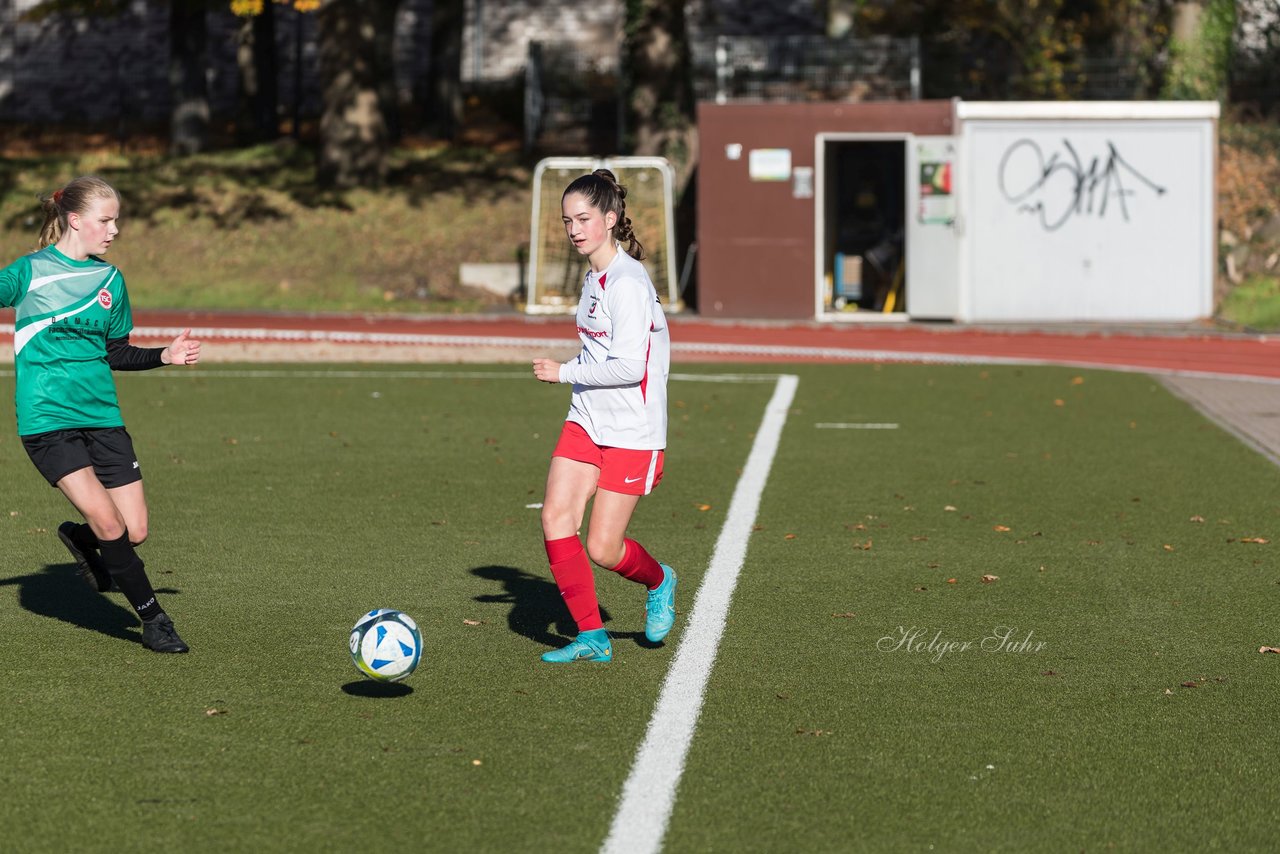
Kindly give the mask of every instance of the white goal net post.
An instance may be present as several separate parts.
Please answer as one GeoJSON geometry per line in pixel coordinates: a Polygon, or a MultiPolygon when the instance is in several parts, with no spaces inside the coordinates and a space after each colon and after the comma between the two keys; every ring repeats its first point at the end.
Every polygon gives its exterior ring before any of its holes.
{"type": "Polygon", "coordinates": [[[528,266],[526,312],[532,314],[573,314],[579,301],[587,262],[568,241],[562,220],[561,199],[564,190],[575,178],[601,168],[610,169],[627,192],[626,212],[647,255],[643,261],[665,310],[669,312],[681,310],[676,272],[674,214],[674,168],[662,157],[615,157],[602,159],[583,157],[552,157],[541,160],[534,169],[528,266]]]}

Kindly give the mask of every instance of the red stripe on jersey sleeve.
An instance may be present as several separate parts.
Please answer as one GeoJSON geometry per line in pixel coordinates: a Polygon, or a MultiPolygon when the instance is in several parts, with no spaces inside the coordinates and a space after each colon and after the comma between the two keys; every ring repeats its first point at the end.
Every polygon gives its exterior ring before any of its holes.
{"type": "Polygon", "coordinates": [[[647,402],[647,389],[649,356],[651,351],[651,338],[646,348],[646,356],[645,358],[646,366],[644,374],[640,383],[640,389],[642,396],[642,401],[647,402]]]}

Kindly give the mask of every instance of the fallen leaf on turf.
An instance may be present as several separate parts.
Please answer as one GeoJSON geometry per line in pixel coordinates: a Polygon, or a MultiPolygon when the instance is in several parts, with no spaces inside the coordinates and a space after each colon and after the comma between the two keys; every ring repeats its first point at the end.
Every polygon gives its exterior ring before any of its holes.
{"type": "Polygon", "coordinates": [[[224,715],[228,712],[224,709],[210,708],[205,710],[205,715],[210,717],[215,716],[224,715]]]}
{"type": "Polygon", "coordinates": [[[482,621],[470,619],[463,619],[462,622],[464,625],[471,626],[478,626],[482,624],[482,621]]]}
{"type": "Polygon", "coordinates": [[[1253,537],[1249,538],[1241,538],[1240,542],[1244,543],[1263,544],[1269,543],[1268,539],[1261,537],[1253,537]]]}
{"type": "Polygon", "coordinates": [[[954,578],[951,578],[947,579],[947,583],[950,584],[954,584],[958,583],[956,578],[952,577],[954,578]]]}
{"type": "Polygon", "coordinates": [[[1258,651],[1260,653],[1271,653],[1280,654],[1280,647],[1261,646],[1258,651]]]}
{"type": "Polygon", "coordinates": [[[1072,377],[1071,385],[1076,386],[1081,385],[1085,382],[1084,378],[1080,376],[1072,377]]]}
{"type": "Polygon", "coordinates": [[[992,529],[998,532],[1007,532],[1012,531],[1010,527],[1002,525],[996,525],[992,529]]]}
{"type": "Polygon", "coordinates": [[[861,523],[857,523],[852,525],[846,525],[845,528],[847,530],[852,530],[863,531],[867,530],[867,526],[861,523]]]}
{"type": "Polygon", "coordinates": [[[478,766],[482,765],[482,760],[478,759],[474,759],[470,761],[473,766],[478,766]]]}
{"type": "Polygon", "coordinates": [[[923,592],[928,590],[928,588],[924,586],[917,586],[913,588],[914,592],[923,592]]]}
{"type": "Polygon", "coordinates": [[[1000,577],[992,574],[984,574],[981,578],[982,583],[991,583],[998,580],[1000,577]]]}
{"type": "Polygon", "coordinates": [[[942,565],[937,562],[931,562],[926,565],[928,569],[929,568],[938,568],[942,565]]]}
{"type": "Polygon", "coordinates": [[[943,508],[945,512],[956,512],[957,508],[952,505],[947,505],[943,508]]]}
{"type": "Polygon", "coordinates": [[[705,504],[695,503],[695,507],[700,511],[704,512],[711,509],[711,505],[705,504]]]}
{"type": "Polygon", "coordinates": [[[1066,402],[1062,399],[1055,399],[1053,403],[1055,407],[1064,407],[1066,402]]]}
{"type": "Polygon", "coordinates": [[[1194,681],[1188,681],[1180,683],[1181,687],[1188,688],[1198,688],[1199,684],[1194,681]]]}
{"type": "Polygon", "coordinates": [[[926,536],[920,536],[912,536],[912,541],[917,542],[928,541],[929,538],[926,536]]]}
{"type": "Polygon", "coordinates": [[[784,540],[793,540],[797,538],[797,535],[793,533],[788,533],[784,535],[784,540]]]}
{"type": "Polygon", "coordinates": [[[865,543],[858,543],[856,541],[853,545],[854,548],[861,550],[870,550],[872,547],[872,539],[868,539],[865,543]]]}
{"type": "Polygon", "coordinates": [[[1166,688],[1164,692],[1165,695],[1172,695],[1173,693],[1171,689],[1166,688]]]}
{"type": "Polygon", "coordinates": [[[1165,550],[1171,552],[1175,550],[1174,547],[1168,544],[1165,544],[1161,547],[1165,550]]]}
{"type": "Polygon", "coordinates": [[[1189,521],[1193,523],[1204,523],[1205,521],[1204,517],[1199,515],[1195,515],[1190,517],[1189,521]]]}

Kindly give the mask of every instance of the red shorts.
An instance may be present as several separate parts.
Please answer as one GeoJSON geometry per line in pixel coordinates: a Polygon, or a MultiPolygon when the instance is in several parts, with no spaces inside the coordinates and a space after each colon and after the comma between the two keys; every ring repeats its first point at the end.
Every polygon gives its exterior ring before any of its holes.
{"type": "Polygon", "coordinates": [[[598,487],[613,492],[635,495],[647,495],[661,481],[663,474],[664,450],[640,450],[598,446],[577,422],[566,422],[552,456],[563,457],[595,466],[600,469],[598,487]]]}

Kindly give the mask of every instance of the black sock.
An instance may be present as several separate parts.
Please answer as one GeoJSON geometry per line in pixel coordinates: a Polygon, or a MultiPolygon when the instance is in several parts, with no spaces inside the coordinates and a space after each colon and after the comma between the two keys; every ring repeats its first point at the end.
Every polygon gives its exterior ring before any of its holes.
{"type": "Polygon", "coordinates": [[[157,600],[155,592],[145,572],[143,561],[138,557],[126,534],[117,540],[99,542],[104,566],[140,618],[145,621],[150,620],[162,612],[157,600]]]}
{"type": "Polygon", "coordinates": [[[83,550],[86,549],[98,549],[100,544],[96,536],[88,524],[81,523],[75,526],[71,536],[72,541],[83,550]]]}

